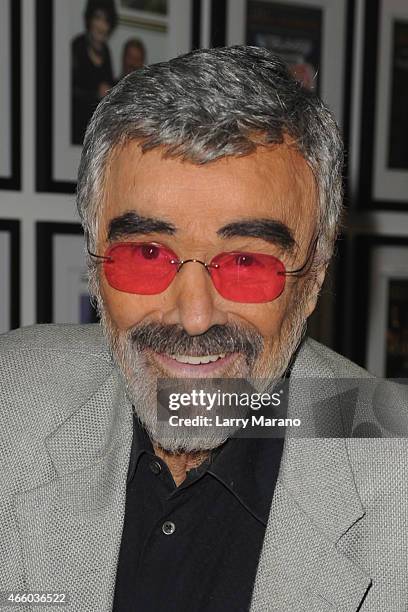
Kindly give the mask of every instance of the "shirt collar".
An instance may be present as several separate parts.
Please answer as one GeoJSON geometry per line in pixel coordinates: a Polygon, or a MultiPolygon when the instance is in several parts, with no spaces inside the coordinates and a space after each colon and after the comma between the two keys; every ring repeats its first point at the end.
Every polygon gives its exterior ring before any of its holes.
{"type": "Polygon", "coordinates": [[[127,486],[132,480],[141,454],[146,451],[154,454],[153,446],[147,432],[141,423],[134,411],[133,412],[133,433],[131,451],[129,464],[127,478],[127,486]]]}
{"type": "Polygon", "coordinates": [[[266,526],[269,514],[272,497],[278,475],[284,440],[280,438],[253,438],[233,437],[216,450],[211,461],[208,471],[228,488],[246,509],[258,520],[266,526]]]}
{"type": "MultiPolygon", "coordinates": [[[[205,471],[224,485],[253,516],[265,526],[267,522],[272,498],[279,470],[283,446],[283,438],[251,438],[235,437],[227,440],[223,445],[212,451],[210,460],[205,471]]],[[[128,485],[132,480],[140,457],[143,452],[155,453],[152,444],[146,431],[134,413],[134,421],[132,445],[127,480],[128,485]]]]}

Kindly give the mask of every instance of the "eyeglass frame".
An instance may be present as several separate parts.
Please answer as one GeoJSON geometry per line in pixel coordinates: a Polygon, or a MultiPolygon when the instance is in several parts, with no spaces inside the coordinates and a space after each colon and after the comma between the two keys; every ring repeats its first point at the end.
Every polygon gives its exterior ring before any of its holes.
{"type": "MultiPolygon", "coordinates": [[[[297,276],[301,277],[306,275],[310,270],[312,266],[311,260],[313,260],[316,251],[318,240],[318,235],[315,235],[313,240],[310,243],[304,264],[300,267],[294,270],[286,270],[283,272],[278,272],[279,275],[290,276],[297,276]]],[[[186,263],[199,263],[204,266],[210,276],[210,267],[218,268],[219,264],[211,264],[211,261],[207,263],[195,258],[191,258],[184,260],[171,260],[170,263],[178,264],[177,265],[176,275],[186,263]]],[[[100,260],[95,263],[101,263],[105,261],[112,261],[111,257],[104,255],[99,255],[90,251],[87,236],[87,251],[88,255],[100,260]]],[[[165,247],[165,245],[152,241],[150,242],[145,242],[146,245],[150,244],[154,246],[165,247]]],[[[244,254],[244,252],[236,251],[226,251],[225,254],[244,254]]],[[[217,256],[223,253],[223,252],[216,255],[213,259],[217,256]]],[[[122,242],[117,242],[117,244],[122,244],[122,242]]],[[[169,285],[173,282],[174,278],[173,278],[169,285]]]]}

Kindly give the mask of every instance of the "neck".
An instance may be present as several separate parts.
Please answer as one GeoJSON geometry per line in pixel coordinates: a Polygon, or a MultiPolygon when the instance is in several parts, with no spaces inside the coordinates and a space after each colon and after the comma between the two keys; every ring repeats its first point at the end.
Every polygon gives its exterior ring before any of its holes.
{"type": "Polygon", "coordinates": [[[155,454],[165,462],[171,472],[174,482],[178,486],[185,480],[187,473],[190,469],[195,468],[202,464],[209,455],[211,451],[200,451],[189,453],[174,454],[166,451],[160,447],[154,445],[155,454]]]}

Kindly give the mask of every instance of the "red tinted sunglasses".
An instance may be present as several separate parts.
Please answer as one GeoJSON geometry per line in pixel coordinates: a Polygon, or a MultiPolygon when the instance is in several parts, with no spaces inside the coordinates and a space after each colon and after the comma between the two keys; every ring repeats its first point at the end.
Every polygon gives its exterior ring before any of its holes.
{"type": "Polygon", "coordinates": [[[105,275],[110,286],[117,290],[128,293],[146,295],[159,294],[167,289],[184,264],[191,262],[198,263],[204,266],[209,274],[216,289],[222,297],[232,301],[247,303],[259,303],[273,301],[283,292],[287,275],[299,274],[304,271],[307,263],[296,271],[286,271],[283,263],[277,258],[271,255],[245,252],[224,252],[217,255],[208,263],[195,259],[180,260],[174,252],[167,247],[153,242],[120,242],[108,247],[103,257],[87,251],[90,255],[102,261],[105,275]]]}

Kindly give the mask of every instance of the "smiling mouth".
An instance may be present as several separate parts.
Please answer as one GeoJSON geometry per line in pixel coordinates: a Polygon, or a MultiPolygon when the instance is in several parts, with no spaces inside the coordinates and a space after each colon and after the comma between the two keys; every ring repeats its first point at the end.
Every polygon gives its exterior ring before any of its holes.
{"type": "Polygon", "coordinates": [[[220,353],[222,354],[208,355],[197,356],[185,355],[167,355],[172,359],[180,363],[188,364],[193,365],[198,365],[212,363],[225,358],[226,353],[220,353]]]}
{"type": "Polygon", "coordinates": [[[226,367],[230,366],[233,362],[242,357],[241,353],[223,353],[207,355],[192,355],[178,354],[172,355],[157,352],[151,349],[147,349],[146,352],[150,360],[158,364],[163,368],[171,375],[188,378],[210,376],[220,376],[221,378],[226,367]]]}

